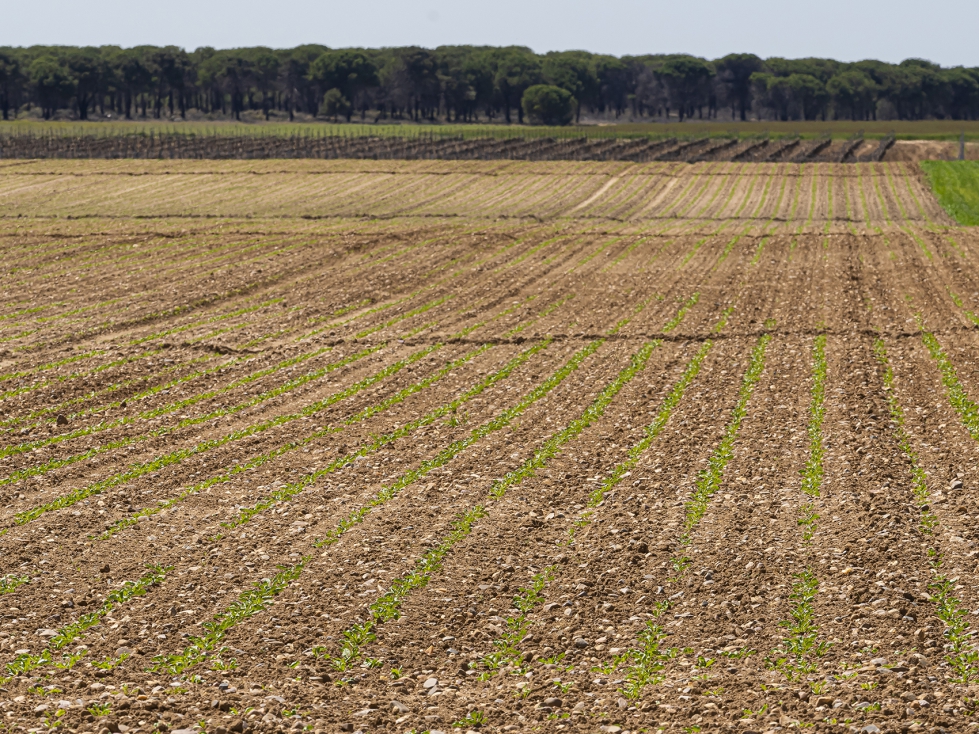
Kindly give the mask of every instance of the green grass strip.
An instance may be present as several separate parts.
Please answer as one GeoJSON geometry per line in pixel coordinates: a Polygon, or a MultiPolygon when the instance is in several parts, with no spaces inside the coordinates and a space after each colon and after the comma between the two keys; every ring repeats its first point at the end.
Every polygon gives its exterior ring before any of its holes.
{"type": "Polygon", "coordinates": [[[190,644],[178,654],[154,656],[150,671],[178,675],[189,668],[204,661],[209,657],[219,656],[224,649],[219,647],[228,630],[237,624],[267,609],[272,603],[274,598],[300,576],[309,558],[305,556],[300,562],[292,566],[280,567],[280,571],[270,579],[260,581],[240,595],[238,599],[223,612],[215,616],[213,620],[202,625],[205,631],[204,635],[190,638],[190,644]]]}
{"type": "Polygon", "coordinates": [[[47,648],[38,655],[27,653],[18,656],[4,667],[11,676],[27,674],[31,671],[43,666],[52,664],[62,668],[71,667],[80,656],[62,655],[62,661],[55,661],[53,654],[71,644],[89,629],[95,626],[116,607],[125,603],[136,597],[145,595],[150,588],[164,582],[167,573],[172,570],[172,566],[164,567],[151,565],[148,572],[135,581],[127,581],[107,595],[99,608],[81,616],[74,622],[60,628],[54,636],[50,638],[47,648]]]}
{"type": "MultiPolygon", "coordinates": [[[[170,508],[190,497],[218,484],[225,483],[246,472],[259,467],[287,453],[310,444],[321,437],[341,431],[344,427],[370,418],[402,402],[408,397],[428,387],[456,368],[465,364],[489,349],[491,345],[483,345],[461,357],[451,361],[438,371],[420,381],[401,390],[375,406],[371,406],[344,420],[340,427],[329,426],[319,430],[302,439],[288,443],[242,462],[238,462],[222,473],[186,488],[174,497],[160,502],[152,507],[145,508],[112,524],[98,539],[105,539],[139,522],[139,518],[152,516],[170,508]]],[[[305,476],[297,482],[273,492],[273,498],[281,495],[284,502],[290,491],[295,495],[323,474],[332,472],[376,450],[407,433],[404,429],[422,424],[417,421],[400,428],[393,439],[390,435],[376,438],[356,451],[333,462],[326,468],[305,476]]],[[[471,391],[463,396],[465,400],[457,403],[456,407],[477,394],[471,391]]],[[[350,395],[344,390],[337,399],[344,399],[350,395]]],[[[419,353],[422,357],[431,350],[424,350],[419,353]]],[[[483,382],[493,380],[492,376],[483,382]]]]}
{"type": "Polygon", "coordinates": [[[924,161],[919,164],[927,175],[932,188],[944,210],[960,225],[971,226],[979,225],[979,161],[924,161]]]}
{"type": "Polygon", "coordinates": [[[710,498],[719,488],[723,478],[723,472],[733,455],[733,446],[744,418],[747,414],[747,406],[763,371],[766,348],[771,339],[771,334],[765,333],[759,339],[751,354],[749,365],[743,377],[736,404],[720,444],[708,460],[708,468],[700,473],[696,487],[691,497],[686,504],[684,528],[680,538],[681,544],[686,545],[691,542],[691,532],[706,512],[710,498]]]}

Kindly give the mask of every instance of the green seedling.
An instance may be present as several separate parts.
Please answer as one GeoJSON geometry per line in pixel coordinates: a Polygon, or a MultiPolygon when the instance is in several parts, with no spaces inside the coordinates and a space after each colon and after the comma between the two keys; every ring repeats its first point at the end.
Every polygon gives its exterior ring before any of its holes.
{"type": "Polygon", "coordinates": [[[471,712],[461,720],[456,722],[451,725],[455,728],[478,727],[484,725],[486,720],[485,713],[481,711],[476,710],[471,712]]]}
{"type": "Polygon", "coordinates": [[[111,711],[110,705],[108,703],[96,702],[87,707],[87,711],[94,717],[100,717],[109,715],[111,711]]]}
{"type": "Polygon", "coordinates": [[[30,582],[30,578],[28,576],[24,576],[13,574],[7,574],[0,577],[0,595],[10,593],[14,591],[20,586],[30,582]]]}

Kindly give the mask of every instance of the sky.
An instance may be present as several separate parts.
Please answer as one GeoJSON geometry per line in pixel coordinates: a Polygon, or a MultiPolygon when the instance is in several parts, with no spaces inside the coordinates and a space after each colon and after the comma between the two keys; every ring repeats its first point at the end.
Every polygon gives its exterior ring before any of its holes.
{"type": "Polygon", "coordinates": [[[168,0],[153,2],[134,0],[45,0],[37,3],[6,1],[0,26],[0,45],[26,46],[36,44],[93,45],[177,45],[189,50],[205,45],[220,48],[261,45],[280,48],[315,42],[332,47],[468,44],[528,46],[537,52],[576,49],[618,55],[652,53],[690,53],[713,59],[735,51],[792,58],[816,56],[848,61],[872,58],[894,63],[910,57],[925,58],[945,66],[979,66],[979,43],[975,41],[979,20],[979,3],[974,0],[934,0],[925,4],[910,0],[830,0],[799,2],[780,0],[692,0],[677,2],[622,0],[485,0],[479,3],[439,0],[168,0]]]}

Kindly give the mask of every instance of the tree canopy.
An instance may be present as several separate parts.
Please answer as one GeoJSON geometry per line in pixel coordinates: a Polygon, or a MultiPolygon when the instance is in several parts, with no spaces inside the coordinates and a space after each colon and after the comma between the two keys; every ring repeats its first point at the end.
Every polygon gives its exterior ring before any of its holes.
{"type": "Polygon", "coordinates": [[[631,119],[712,118],[729,114],[731,119],[792,120],[833,119],[979,119],[979,68],[944,68],[922,59],[909,59],[895,65],[873,60],[845,63],[829,59],[763,58],[742,52],[711,60],[682,54],[613,57],[581,51],[552,52],[540,55],[525,47],[444,46],[432,49],[418,47],[333,49],[312,43],[287,50],[259,47],[228,49],[139,46],[134,48],[42,46],[0,48],[0,112],[5,120],[26,115],[67,119],[177,117],[192,111],[199,115],[239,117],[246,111],[293,117],[297,114],[366,119],[524,122],[526,91],[542,85],[567,91],[574,120],[584,115],[631,119]]]}

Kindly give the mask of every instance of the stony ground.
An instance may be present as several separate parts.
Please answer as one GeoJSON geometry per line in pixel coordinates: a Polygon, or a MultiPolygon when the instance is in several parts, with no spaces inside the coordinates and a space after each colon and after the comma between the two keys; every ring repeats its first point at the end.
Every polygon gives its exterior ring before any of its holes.
{"type": "Polygon", "coordinates": [[[604,163],[567,169],[497,170],[483,191],[462,164],[433,174],[434,161],[399,165],[400,175],[365,169],[276,173],[300,199],[273,217],[257,189],[254,218],[224,208],[245,180],[268,175],[215,162],[193,186],[182,167],[70,162],[75,172],[0,168],[1,219],[0,398],[0,711],[13,731],[452,731],[965,731],[972,726],[979,687],[979,656],[971,629],[979,606],[977,577],[979,236],[950,224],[909,165],[665,167],[630,177],[604,163]],[[501,218],[497,206],[532,192],[530,197],[520,216],[501,218]],[[149,205],[148,190],[163,214],[122,209],[149,205]],[[364,209],[344,186],[355,175],[364,209]]]}

